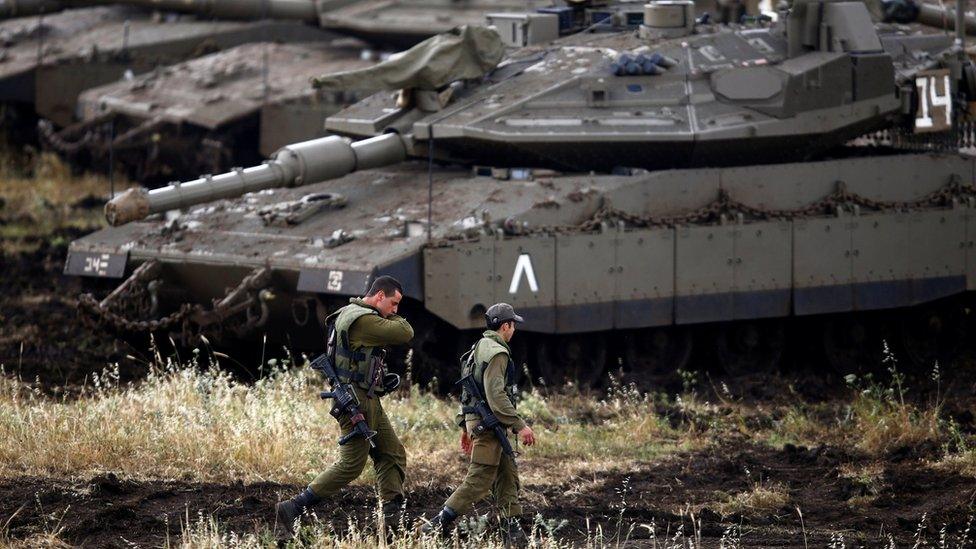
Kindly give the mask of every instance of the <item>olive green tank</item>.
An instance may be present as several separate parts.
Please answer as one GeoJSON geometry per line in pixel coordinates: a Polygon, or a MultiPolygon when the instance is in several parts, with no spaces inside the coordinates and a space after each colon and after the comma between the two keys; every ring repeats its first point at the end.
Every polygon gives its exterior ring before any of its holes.
{"type": "Polygon", "coordinates": [[[381,273],[398,277],[405,287],[404,314],[418,327],[412,355],[414,371],[448,380],[467,336],[482,326],[487,305],[509,301],[525,318],[518,356],[536,377],[594,383],[611,371],[637,382],[686,365],[693,353],[706,353],[730,373],[768,370],[785,360],[784,349],[818,349],[814,366],[844,372],[872,366],[884,336],[910,364],[948,367],[965,339],[976,276],[976,175],[969,118],[974,76],[962,36],[908,33],[875,23],[863,2],[797,0],[778,22],[728,27],[697,23],[691,2],[659,2],[642,6],[640,28],[604,28],[507,51],[504,32],[514,13],[495,20],[494,29],[468,27],[427,40],[392,60],[364,69],[315,77],[317,90],[341,89],[353,80],[383,90],[327,119],[326,130],[340,134],[285,146],[261,165],[152,190],[132,189],[108,202],[109,227],[70,244],[66,274],[124,280],[112,295],[82,298],[83,307],[107,329],[128,333],[159,332],[193,345],[201,335],[230,347],[266,337],[309,351],[322,347],[322,319],[381,273]]]}
{"type": "MultiPolygon", "coordinates": [[[[264,19],[258,20],[218,20],[205,17],[162,12],[138,6],[105,5],[70,9],[22,16],[0,21],[0,108],[4,113],[4,128],[9,137],[24,139],[34,134],[38,117],[58,127],[67,126],[76,121],[76,100],[83,90],[118,80],[127,75],[136,75],[167,65],[257,40],[284,42],[319,40],[326,33],[318,28],[296,21],[264,19]]],[[[18,2],[0,4],[0,16],[4,6],[8,6],[7,14],[18,15],[20,11],[9,12],[9,8],[31,7],[18,2]]],[[[41,2],[39,6],[54,9],[54,3],[41,2]]]]}
{"type": "MultiPolygon", "coordinates": [[[[49,108],[42,111],[41,137],[44,143],[79,166],[104,172],[110,162],[124,169],[129,177],[152,186],[204,173],[215,173],[234,166],[255,163],[289,142],[325,135],[324,118],[364,96],[360,87],[316,93],[307,84],[308,75],[366,66],[396,49],[468,22],[484,23],[486,14],[550,5],[550,1],[497,0],[455,1],[420,0],[349,2],[315,2],[311,0],[211,1],[204,2],[125,0],[99,3],[144,10],[148,7],[229,21],[275,18],[293,30],[286,33],[254,33],[247,44],[181,63],[156,65],[152,71],[128,70],[124,78],[60,98],[61,116],[53,116],[49,108]],[[359,31],[348,27],[357,20],[359,31]],[[349,37],[360,36],[369,42],[349,37]]],[[[577,8],[574,26],[585,24],[586,8],[577,8]]]]}

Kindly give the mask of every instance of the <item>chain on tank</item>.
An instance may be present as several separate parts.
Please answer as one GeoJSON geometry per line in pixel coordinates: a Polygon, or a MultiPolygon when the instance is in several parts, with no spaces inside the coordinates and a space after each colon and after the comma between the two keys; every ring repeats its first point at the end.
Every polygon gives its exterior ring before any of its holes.
{"type": "Polygon", "coordinates": [[[142,301],[148,285],[158,278],[161,264],[153,259],[138,267],[126,281],[101,302],[91,294],[84,294],[79,297],[78,307],[83,317],[123,333],[152,333],[172,330],[179,327],[181,340],[186,344],[196,344],[204,334],[220,334],[231,324],[237,324],[235,331],[243,332],[255,327],[267,315],[265,310],[258,316],[252,316],[248,311],[255,305],[263,307],[260,292],[270,285],[271,274],[268,268],[256,269],[242,279],[238,286],[228,291],[224,299],[215,301],[213,308],[209,310],[198,304],[182,303],[177,311],[157,319],[139,319],[133,318],[142,315],[145,308],[137,306],[142,301]],[[236,319],[243,314],[244,320],[236,319]]]}
{"type": "Polygon", "coordinates": [[[772,209],[756,207],[734,200],[727,190],[719,190],[718,197],[711,203],[684,213],[667,216],[644,216],[634,214],[615,208],[606,197],[592,217],[576,225],[526,227],[513,223],[505,223],[505,233],[516,236],[549,233],[593,232],[605,225],[620,222],[633,227],[668,227],[719,222],[723,214],[733,215],[742,214],[756,220],[809,218],[831,214],[844,206],[855,206],[877,211],[902,211],[926,207],[950,206],[954,200],[976,199],[976,187],[965,184],[956,176],[944,186],[924,196],[912,201],[879,201],[851,192],[843,181],[838,181],[834,192],[819,200],[798,208],[788,209],[772,209]]]}
{"type": "Polygon", "coordinates": [[[976,152],[976,121],[968,119],[960,122],[954,129],[938,134],[918,134],[907,128],[896,128],[886,129],[863,136],[853,141],[852,144],[857,147],[869,146],[888,147],[902,151],[915,152],[935,152],[950,153],[963,151],[976,152]]]}

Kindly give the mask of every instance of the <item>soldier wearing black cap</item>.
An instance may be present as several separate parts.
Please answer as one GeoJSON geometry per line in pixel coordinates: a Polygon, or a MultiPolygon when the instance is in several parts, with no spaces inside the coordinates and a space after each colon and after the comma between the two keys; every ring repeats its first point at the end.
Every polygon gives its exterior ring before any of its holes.
{"type": "MultiPolygon", "coordinates": [[[[522,534],[519,520],[522,512],[518,499],[520,484],[514,458],[503,453],[501,444],[492,430],[474,434],[482,418],[476,414],[461,412],[458,425],[462,428],[461,449],[472,457],[465,479],[447,501],[442,511],[423,528],[425,532],[448,532],[459,514],[468,512],[473,504],[491,494],[500,515],[503,535],[509,540],[522,534]]],[[[518,415],[515,404],[516,388],[516,371],[508,343],[515,333],[515,325],[524,321],[508,303],[498,303],[489,308],[486,313],[487,330],[471,350],[469,360],[462,360],[462,377],[472,374],[492,412],[505,427],[506,432],[517,433],[524,445],[531,446],[535,443],[534,433],[518,415]]],[[[462,391],[462,406],[471,406],[469,400],[473,397],[462,391]]]]}

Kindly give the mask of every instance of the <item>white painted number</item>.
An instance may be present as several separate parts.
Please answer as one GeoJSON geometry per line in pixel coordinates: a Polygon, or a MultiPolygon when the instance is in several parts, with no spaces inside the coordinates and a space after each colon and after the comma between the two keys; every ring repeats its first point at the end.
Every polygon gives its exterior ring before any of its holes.
{"type": "Polygon", "coordinates": [[[915,125],[918,132],[943,131],[952,128],[952,113],[951,86],[948,71],[938,71],[937,73],[919,75],[916,80],[919,102],[915,125]]]}
{"type": "Polygon", "coordinates": [[[86,273],[94,273],[99,276],[106,276],[109,265],[110,254],[101,254],[101,257],[91,256],[87,256],[85,259],[85,265],[83,271],[86,273]]]}
{"type": "Polygon", "coordinates": [[[531,259],[529,254],[521,254],[518,259],[508,293],[515,295],[518,291],[523,275],[527,280],[530,290],[534,293],[538,293],[538,285],[531,259]]]}
{"type": "Polygon", "coordinates": [[[707,45],[699,48],[699,52],[707,59],[712,62],[716,62],[721,61],[727,59],[715,46],[707,45]]]}
{"type": "Polygon", "coordinates": [[[330,271],[328,279],[327,288],[330,291],[341,291],[342,287],[343,277],[343,271],[330,271]]]}

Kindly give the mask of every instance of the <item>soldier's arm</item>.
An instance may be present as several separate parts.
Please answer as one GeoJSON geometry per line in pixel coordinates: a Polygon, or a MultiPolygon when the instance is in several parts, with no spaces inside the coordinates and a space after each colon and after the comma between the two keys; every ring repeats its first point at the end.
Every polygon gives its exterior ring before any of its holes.
{"type": "Polygon", "coordinates": [[[392,315],[387,318],[372,314],[362,316],[354,322],[349,331],[349,344],[354,347],[365,346],[379,346],[403,344],[408,343],[413,337],[414,333],[413,329],[406,319],[397,315],[392,315]]]}
{"type": "Polygon", "coordinates": [[[508,362],[508,357],[503,353],[499,353],[490,362],[484,374],[484,385],[488,404],[501,423],[512,430],[517,432],[526,426],[525,422],[520,418],[514,406],[505,393],[505,372],[508,362]]]}

